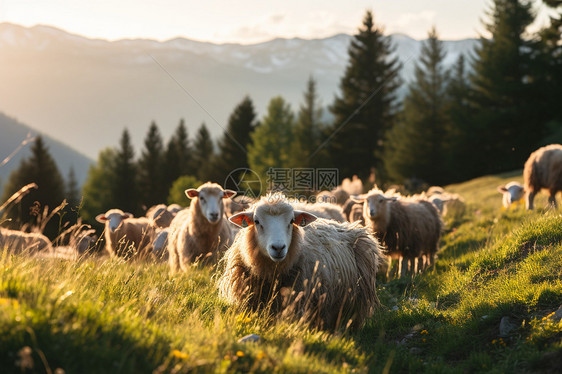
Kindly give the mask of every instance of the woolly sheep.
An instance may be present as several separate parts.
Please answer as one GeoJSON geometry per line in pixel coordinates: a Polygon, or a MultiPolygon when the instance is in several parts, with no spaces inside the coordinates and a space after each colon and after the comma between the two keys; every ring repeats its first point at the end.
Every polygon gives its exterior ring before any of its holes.
{"type": "Polygon", "coordinates": [[[230,221],[242,228],[231,247],[227,251],[224,258],[225,268],[218,282],[220,297],[232,304],[248,306],[254,309],[271,308],[272,312],[285,316],[305,319],[322,328],[333,329],[344,326],[350,321],[353,327],[360,327],[379,304],[375,284],[376,270],[382,258],[380,246],[377,241],[367,229],[360,226],[320,219],[309,213],[295,209],[282,194],[270,194],[264,197],[249,210],[231,217],[230,221]]]}
{"type": "MultiPolygon", "coordinates": [[[[437,209],[441,216],[446,217],[459,217],[464,213],[466,206],[463,198],[457,194],[444,192],[442,193],[430,195],[428,199],[437,209]]],[[[421,198],[425,199],[426,195],[422,193],[421,198]]]]}
{"type": "Polygon", "coordinates": [[[249,208],[255,201],[251,198],[247,196],[241,195],[242,196],[237,196],[233,198],[224,200],[224,204],[225,212],[228,217],[245,210],[249,208]]]}
{"type": "Polygon", "coordinates": [[[392,258],[398,258],[402,257],[401,274],[405,275],[408,271],[414,271],[415,259],[418,258],[418,270],[424,267],[423,256],[427,256],[425,266],[433,264],[435,255],[439,248],[439,243],[442,227],[442,223],[437,210],[433,204],[422,198],[407,198],[396,196],[387,196],[375,186],[372,190],[356,199],[363,202],[363,215],[367,227],[373,230],[376,236],[386,249],[386,254],[392,258]]]}
{"type": "Polygon", "coordinates": [[[51,243],[48,238],[40,233],[28,233],[17,230],[11,230],[3,228],[0,228],[0,250],[7,250],[8,252],[17,254],[25,252],[29,253],[46,252],[52,252],[53,248],[51,243]]]}
{"type": "Polygon", "coordinates": [[[106,242],[105,247],[111,256],[115,256],[129,258],[138,258],[146,256],[151,250],[150,246],[154,232],[154,228],[150,220],[146,217],[134,218],[131,213],[125,213],[119,209],[112,209],[103,214],[99,214],[96,218],[97,221],[105,224],[105,238],[106,242]]]}
{"type": "Polygon", "coordinates": [[[296,202],[292,204],[296,210],[302,210],[315,215],[316,217],[321,218],[334,220],[338,222],[345,222],[346,220],[342,209],[339,205],[328,203],[316,203],[296,202]]]}
{"type": "Polygon", "coordinates": [[[557,144],[553,144],[538,149],[531,154],[525,164],[524,169],[524,182],[526,194],[526,206],[528,210],[532,210],[534,206],[534,196],[542,189],[548,190],[549,194],[549,202],[555,209],[557,206],[555,196],[557,192],[562,190],[562,145],[557,144]]]}
{"type": "Polygon", "coordinates": [[[175,213],[172,213],[165,204],[159,204],[149,208],[145,215],[152,223],[156,227],[160,228],[164,228],[168,227],[175,216],[175,213]]]}
{"type": "Polygon", "coordinates": [[[181,269],[185,271],[189,268],[189,264],[198,261],[216,263],[225,248],[230,244],[232,234],[228,223],[224,218],[225,214],[223,200],[235,195],[236,191],[224,190],[219,184],[208,182],[195,189],[189,189],[185,191],[187,197],[192,199],[189,209],[182,211],[175,217],[170,226],[170,231],[168,243],[169,262],[172,273],[181,269]]]}
{"type": "Polygon", "coordinates": [[[364,226],[363,211],[363,204],[355,201],[350,198],[342,208],[344,215],[348,222],[352,222],[351,223],[359,221],[364,226]]]}
{"type": "Polygon", "coordinates": [[[504,208],[509,208],[513,204],[517,203],[522,200],[523,200],[524,196],[524,189],[523,184],[513,181],[506,184],[507,185],[498,186],[497,191],[503,195],[502,203],[504,208]]]}

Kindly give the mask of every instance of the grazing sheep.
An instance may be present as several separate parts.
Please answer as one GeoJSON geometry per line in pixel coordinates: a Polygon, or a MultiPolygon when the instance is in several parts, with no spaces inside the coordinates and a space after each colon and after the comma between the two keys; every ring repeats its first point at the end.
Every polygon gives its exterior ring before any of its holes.
{"type": "Polygon", "coordinates": [[[173,213],[173,214],[177,214],[177,213],[185,208],[180,206],[179,204],[175,204],[175,203],[168,206],[167,210],[173,213]]]}
{"type": "Polygon", "coordinates": [[[223,200],[233,196],[237,193],[231,190],[224,190],[219,184],[208,182],[195,189],[189,189],[185,191],[187,197],[193,199],[188,210],[181,211],[175,218],[170,226],[170,233],[168,239],[169,262],[172,273],[181,269],[185,271],[189,268],[189,264],[198,261],[216,263],[223,251],[231,243],[232,235],[228,222],[223,218],[225,217],[223,200]]]}
{"type": "Polygon", "coordinates": [[[408,271],[414,271],[415,259],[418,258],[418,271],[429,264],[433,265],[435,255],[439,248],[439,243],[442,227],[442,223],[437,210],[433,204],[422,198],[391,196],[386,195],[376,187],[355,200],[364,202],[363,214],[367,227],[373,230],[376,236],[386,249],[386,254],[392,258],[398,258],[402,257],[401,274],[405,275],[408,271]],[[426,256],[425,265],[422,256],[426,256]]]}
{"type": "Polygon", "coordinates": [[[145,217],[135,218],[129,213],[125,213],[119,209],[112,209],[103,214],[99,214],[96,218],[97,221],[105,224],[105,238],[106,242],[105,246],[110,255],[128,258],[141,258],[151,253],[151,243],[154,231],[154,227],[149,219],[145,217]]]}
{"type": "Polygon", "coordinates": [[[26,233],[21,231],[2,228],[0,228],[0,250],[6,250],[10,253],[18,254],[25,252],[29,253],[46,252],[52,252],[53,248],[51,243],[47,237],[39,233],[26,233]]]}
{"type": "Polygon", "coordinates": [[[524,169],[524,180],[526,195],[526,206],[528,210],[532,210],[535,196],[542,188],[549,191],[549,202],[555,209],[557,206],[555,196],[557,192],[562,190],[562,145],[557,144],[553,144],[538,149],[531,154],[525,164],[524,169]]]}
{"type": "Polygon", "coordinates": [[[337,329],[351,321],[353,327],[360,327],[379,304],[375,286],[376,271],[382,258],[381,250],[377,241],[367,229],[360,226],[320,219],[309,213],[294,209],[283,194],[270,194],[264,197],[249,210],[231,217],[230,221],[242,228],[231,247],[227,251],[224,258],[225,266],[224,272],[218,281],[219,295],[231,304],[245,305],[254,309],[271,308],[272,312],[309,321],[314,325],[329,329],[337,329]]]}
{"type": "Polygon", "coordinates": [[[524,196],[524,189],[523,184],[513,181],[505,185],[499,186],[496,190],[503,195],[502,203],[504,208],[508,209],[512,204],[515,204],[523,200],[524,196]]]}
{"type": "Polygon", "coordinates": [[[155,258],[159,260],[166,261],[169,259],[168,254],[167,247],[170,229],[168,227],[161,229],[157,229],[155,233],[154,238],[152,242],[153,254],[155,258]]]}
{"type": "Polygon", "coordinates": [[[314,204],[302,202],[296,202],[292,204],[295,209],[304,211],[310,213],[314,214],[317,218],[321,218],[334,220],[338,222],[347,222],[342,209],[339,205],[328,203],[316,203],[314,204]]]}

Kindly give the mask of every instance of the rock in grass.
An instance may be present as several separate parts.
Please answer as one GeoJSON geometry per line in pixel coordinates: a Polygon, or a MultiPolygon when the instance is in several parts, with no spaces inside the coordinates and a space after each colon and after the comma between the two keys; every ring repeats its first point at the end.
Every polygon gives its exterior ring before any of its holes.
{"type": "Polygon", "coordinates": [[[512,321],[510,317],[506,316],[503,316],[500,322],[499,331],[499,336],[503,338],[509,336],[517,327],[517,325],[512,321]]]}
{"type": "Polygon", "coordinates": [[[261,341],[261,337],[257,335],[253,334],[250,334],[239,339],[238,342],[243,343],[256,343],[261,341]]]}

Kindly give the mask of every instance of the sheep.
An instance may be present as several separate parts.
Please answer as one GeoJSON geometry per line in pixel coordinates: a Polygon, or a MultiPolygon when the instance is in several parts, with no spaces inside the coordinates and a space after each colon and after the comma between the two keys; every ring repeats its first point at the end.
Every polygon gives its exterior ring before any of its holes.
{"type": "Polygon", "coordinates": [[[216,263],[219,258],[231,241],[232,233],[228,223],[224,218],[225,214],[223,200],[234,196],[237,192],[230,190],[224,190],[219,184],[208,182],[195,189],[189,189],[185,191],[186,196],[192,200],[189,209],[181,211],[172,222],[168,239],[168,254],[171,273],[181,270],[186,271],[193,262],[200,261],[206,263],[216,263]]]}
{"type": "Polygon", "coordinates": [[[427,196],[430,197],[436,195],[444,194],[445,192],[443,188],[439,186],[433,186],[429,187],[426,193],[427,196]]]}
{"type": "Polygon", "coordinates": [[[552,144],[538,149],[531,154],[525,164],[524,169],[524,181],[526,196],[526,206],[527,210],[532,210],[534,206],[534,197],[541,189],[545,189],[549,191],[549,204],[557,209],[557,203],[555,197],[556,193],[562,190],[562,145],[556,144],[552,144]]]}
{"type": "Polygon", "coordinates": [[[46,252],[48,253],[53,252],[53,248],[49,239],[41,233],[28,233],[17,230],[13,230],[2,228],[0,226],[0,250],[4,249],[11,253],[17,254],[25,252],[30,253],[46,252]]]}
{"type": "Polygon", "coordinates": [[[316,218],[313,214],[294,209],[284,195],[276,193],[265,196],[250,209],[230,217],[231,222],[242,228],[231,247],[226,251],[223,262],[226,266],[218,281],[219,296],[231,304],[258,309],[268,308],[272,312],[286,317],[301,318],[319,327],[333,330],[350,322],[352,327],[360,327],[379,304],[375,286],[376,271],[382,258],[381,248],[372,234],[365,227],[316,218]]]}
{"type": "Polygon", "coordinates": [[[185,208],[180,206],[179,204],[175,204],[175,203],[168,206],[167,210],[173,213],[173,214],[177,214],[177,213],[185,208]]]}
{"type": "Polygon", "coordinates": [[[302,210],[315,215],[316,217],[321,218],[334,220],[338,222],[345,222],[346,220],[342,209],[339,205],[328,203],[315,203],[315,204],[303,202],[296,202],[292,204],[296,210],[302,210]]]}
{"type": "Polygon", "coordinates": [[[418,258],[418,270],[424,267],[423,256],[427,257],[425,266],[434,264],[434,257],[439,248],[439,242],[442,229],[442,223],[438,211],[432,203],[422,198],[406,198],[396,195],[390,196],[386,195],[375,186],[372,190],[365,195],[358,196],[355,200],[363,203],[363,214],[366,226],[372,230],[379,241],[384,245],[387,255],[394,259],[402,257],[401,274],[406,275],[408,271],[414,272],[415,258],[418,258]]]}
{"type": "Polygon", "coordinates": [[[152,237],[155,229],[150,220],[146,217],[134,218],[131,213],[125,213],[119,209],[112,209],[103,214],[99,214],[96,218],[97,221],[105,224],[105,238],[106,242],[105,247],[107,251],[113,257],[115,256],[127,258],[140,258],[150,254],[152,237]]]}
{"type": "Polygon", "coordinates": [[[229,217],[237,213],[245,210],[251,206],[255,200],[247,196],[241,195],[242,196],[237,196],[231,199],[225,199],[224,202],[225,212],[228,218],[229,217]]]}
{"type": "MultiPolygon", "coordinates": [[[[457,194],[453,194],[445,192],[440,193],[429,196],[427,199],[435,206],[442,217],[450,217],[457,218],[461,216],[465,213],[466,206],[465,202],[463,198],[457,194]]],[[[421,198],[425,200],[426,195],[422,193],[421,198]]]]}
{"type": "Polygon", "coordinates": [[[166,261],[169,259],[168,254],[167,247],[170,230],[168,226],[167,228],[157,229],[154,236],[153,235],[152,246],[153,254],[156,259],[166,261]]]}
{"type": "Polygon", "coordinates": [[[316,202],[323,203],[332,203],[337,204],[337,199],[334,193],[329,191],[322,191],[317,194],[316,195],[316,202]]]}
{"type": "Polygon", "coordinates": [[[348,222],[352,222],[351,223],[359,221],[364,226],[363,211],[363,207],[362,203],[359,203],[350,198],[342,208],[344,215],[348,222]]]}
{"type": "Polygon", "coordinates": [[[507,209],[513,204],[515,204],[523,200],[524,196],[524,186],[520,183],[513,181],[506,184],[507,185],[502,185],[497,187],[498,192],[503,195],[502,203],[504,208],[507,209]]]}

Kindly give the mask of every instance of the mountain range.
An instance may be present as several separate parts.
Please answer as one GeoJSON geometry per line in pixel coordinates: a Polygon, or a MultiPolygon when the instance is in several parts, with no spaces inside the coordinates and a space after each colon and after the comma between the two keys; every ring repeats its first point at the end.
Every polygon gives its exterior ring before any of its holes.
{"type": "MultiPolygon", "coordinates": [[[[277,39],[253,45],[215,44],[180,38],[162,41],[140,39],[109,41],[82,37],[48,26],[25,27],[8,23],[0,23],[0,110],[94,159],[103,147],[116,146],[124,127],[129,129],[138,154],[151,121],[156,121],[166,142],[180,121],[184,117],[191,137],[204,121],[215,138],[221,134],[233,109],[246,95],[250,95],[260,117],[265,113],[268,102],[273,96],[282,95],[292,106],[293,110],[298,110],[308,77],[314,76],[321,102],[326,107],[332,102],[347,63],[347,49],[352,36],[341,34],[322,39],[277,39]]],[[[422,42],[401,34],[389,35],[396,50],[396,54],[404,66],[401,72],[404,82],[411,79],[422,42]]],[[[461,53],[469,56],[478,42],[477,38],[457,41],[443,41],[447,56],[443,65],[450,67],[461,53]]],[[[404,84],[401,90],[402,95],[408,87],[404,84]]]]}

